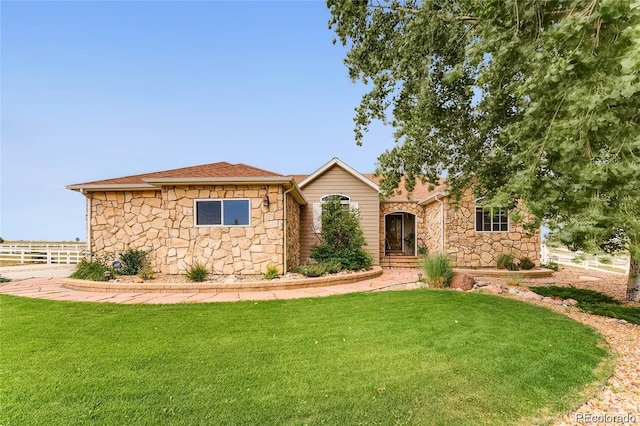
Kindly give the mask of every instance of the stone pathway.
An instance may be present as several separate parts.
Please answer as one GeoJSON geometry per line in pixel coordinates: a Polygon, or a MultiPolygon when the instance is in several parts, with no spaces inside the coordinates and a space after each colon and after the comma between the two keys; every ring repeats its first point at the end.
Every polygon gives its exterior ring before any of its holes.
{"type": "Polygon", "coordinates": [[[254,300],[292,299],[307,297],[318,297],[357,292],[372,291],[402,285],[410,285],[417,281],[417,272],[413,270],[385,270],[381,276],[354,283],[340,285],[302,289],[262,291],[211,293],[113,293],[82,291],[70,289],[63,286],[63,279],[58,277],[39,277],[19,279],[0,285],[0,293],[26,297],[65,301],[92,302],[104,302],[128,304],[164,304],[187,303],[224,302],[254,300]]]}

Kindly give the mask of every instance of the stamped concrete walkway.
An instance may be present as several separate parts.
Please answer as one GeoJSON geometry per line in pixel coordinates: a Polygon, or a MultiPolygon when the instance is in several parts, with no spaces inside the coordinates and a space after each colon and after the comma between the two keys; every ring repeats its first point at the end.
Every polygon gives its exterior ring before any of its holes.
{"type": "Polygon", "coordinates": [[[307,297],[319,297],[356,292],[374,291],[403,284],[413,283],[417,281],[417,270],[398,269],[400,270],[385,270],[381,276],[350,284],[302,289],[265,291],[210,293],[112,293],[83,291],[70,289],[63,286],[63,277],[37,277],[18,279],[0,285],[0,293],[25,297],[64,301],[93,302],[105,302],[127,304],[164,304],[247,301],[302,298],[307,297]]]}

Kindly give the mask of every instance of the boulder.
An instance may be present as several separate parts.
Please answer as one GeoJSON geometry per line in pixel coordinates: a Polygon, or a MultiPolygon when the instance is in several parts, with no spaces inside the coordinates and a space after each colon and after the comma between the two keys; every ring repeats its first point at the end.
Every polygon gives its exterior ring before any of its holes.
{"type": "Polygon", "coordinates": [[[565,299],[561,302],[565,305],[569,306],[573,306],[577,305],[578,301],[574,299],[568,298],[569,299],[565,299]]]}
{"type": "Polygon", "coordinates": [[[455,274],[451,283],[450,287],[454,289],[460,289],[466,291],[470,290],[474,287],[475,281],[474,277],[468,274],[455,274]]]}
{"type": "Polygon", "coordinates": [[[525,300],[543,300],[544,297],[534,292],[530,291],[525,291],[519,294],[520,297],[525,300]]]}

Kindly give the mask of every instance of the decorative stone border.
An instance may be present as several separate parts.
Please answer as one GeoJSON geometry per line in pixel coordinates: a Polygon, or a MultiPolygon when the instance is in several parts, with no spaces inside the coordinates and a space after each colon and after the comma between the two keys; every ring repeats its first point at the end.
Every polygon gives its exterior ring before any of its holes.
{"type": "Polygon", "coordinates": [[[382,275],[382,268],[374,265],[370,271],[356,272],[348,274],[342,274],[312,278],[263,280],[259,281],[234,283],[138,283],[100,282],[67,278],[63,280],[64,287],[76,290],[112,293],[212,293],[285,290],[342,285],[374,278],[382,275]]]}
{"type": "Polygon", "coordinates": [[[475,277],[489,277],[508,278],[513,276],[517,276],[521,278],[546,278],[551,277],[554,272],[553,270],[541,268],[537,269],[513,271],[502,269],[476,269],[454,268],[453,270],[455,274],[466,274],[475,277]]]}

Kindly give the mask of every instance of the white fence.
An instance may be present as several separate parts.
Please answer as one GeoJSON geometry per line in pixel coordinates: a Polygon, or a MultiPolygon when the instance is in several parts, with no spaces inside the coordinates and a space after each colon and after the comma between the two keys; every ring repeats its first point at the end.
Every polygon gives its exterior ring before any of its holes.
{"type": "Polygon", "coordinates": [[[8,264],[77,264],[87,255],[86,248],[86,244],[0,244],[0,262],[8,264]]]}
{"type": "Polygon", "coordinates": [[[541,263],[546,264],[555,262],[560,265],[570,266],[587,270],[593,270],[617,274],[628,274],[629,264],[629,257],[621,255],[602,255],[604,256],[592,255],[581,252],[573,252],[563,248],[552,248],[542,244],[541,249],[541,263]]]}

